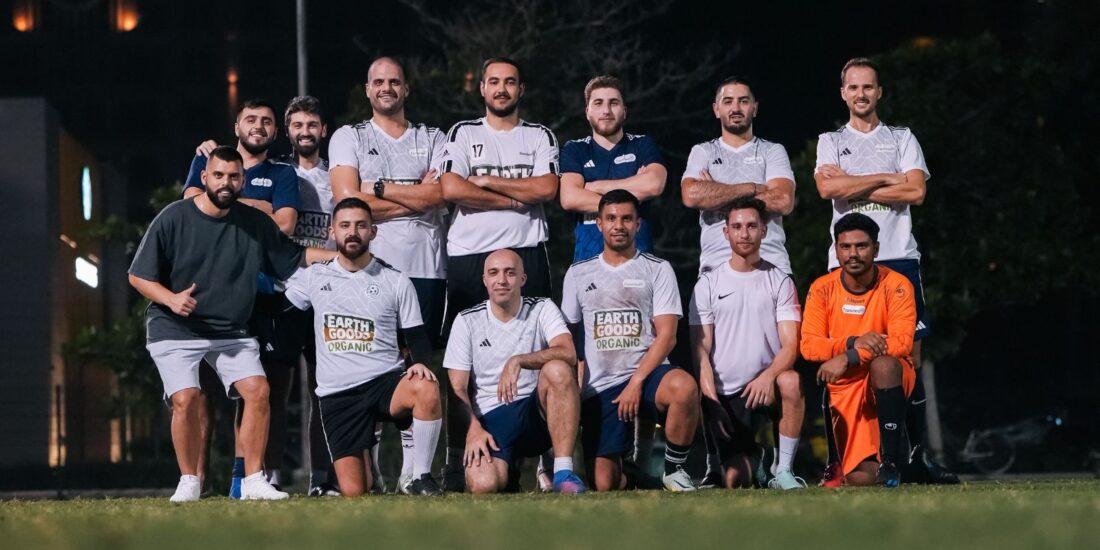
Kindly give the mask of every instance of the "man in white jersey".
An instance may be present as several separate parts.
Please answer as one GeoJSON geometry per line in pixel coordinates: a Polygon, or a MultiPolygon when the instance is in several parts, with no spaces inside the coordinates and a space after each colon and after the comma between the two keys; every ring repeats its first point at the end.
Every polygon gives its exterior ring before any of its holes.
{"type": "MultiPolygon", "coordinates": [[[[880,251],[875,261],[906,276],[913,285],[918,318],[912,356],[915,367],[920,368],[920,341],[930,334],[930,324],[925,310],[918,245],[913,235],[910,205],[922,205],[930,175],[919,143],[909,128],[888,126],[879,119],[876,106],[883,95],[877,66],[868,58],[853,58],[841,70],[841,97],[849,111],[849,122],[838,130],[822,133],[818,140],[815,179],[820,196],[833,202],[831,227],[846,214],[856,212],[869,216],[880,228],[880,251]]],[[[907,429],[913,447],[909,463],[918,471],[905,474],[904,479],[926,479],[935,483],[958,483],[957,477],[931,462],[923,453],[926,434],[925,403],[926,396],[921,376],[917,376],[907,412],[907,429]]],[[[839,265],[831,246],[828,252],[829,268],[836,269],[839,265]]]]}
{"type": "Polygon", "coordinates": [[[372,485],[371,450],[375,443],[377,421],[391,421],[403,429],[413,426],[415,478],[408,489],[411,494],[441,495],[440,489],[429,473],[442,422],[442,412],[439,388],[433,373],[422,363],[431,356],[431,346],[420,315],[414,287],[409,278],[369,252],[375,232],[369,205],[353,196],[341,201],[334,208],[331,232],[339,253],[334,260],[318,264],[293,277],[287,284],[286,298],[299,309],[314,308],[315,343],[318,355],[317,386],[322,423],[343,496],[360,496],[372,485]],[[399,344],[399,334],[407,344],[409,369],[399,344]]]}
{"type": "Polygon", "coordinates": [[[792,474],[792,462],[797,449],[805,410],[799,375],[793,368],[798,356],[801,313],[795,286],[791,277],[760,256],[761,244],[768,230],[765,202],[751,197],[742,197],[732,201],[723,232],[732,251],[731,260],[702,274],[696,283],[689,309],[689,321],[703,403],[724,467],[724,487],[749,487],[753,480],[747,455],[756,449],[752,417],[754,411],[766,411],[778,424],[778,462],[769,486],[786,490],[802,488],[804,484],[792,474]]]}
{"type": "Polygon", "coordinates": [[[635,418],[642,415],[664,425],[666,444],[663,484],[670,491],[695,491],[692,479],[683,469],[697,428],[700,414],[698,386],[690,374],[667,363],[668,354],[675,345],[677,322],[683,313],[675,276],[669,263],[646,253],[638,253],[634,239],[640,225],[639,200],[627,190],[612,190],[600,199],[597,223],[604,238],[604,250],[600,255],[570,266],[563,283],[563,313],[577,341],[583,341],[582,412],[582,443],[591,478],[598,491],[623,489],[622,457],[633,448],[635,418]]]}
{"type": "Polygon", "coordinates": [[[572,460],[579,419],[579,390],[575,374],[576,354],[572,339],[559,310],[549,298],[524,297],[520,292],[526,280],[522,259],[514,251],[503,249],[490,254],[485,261],[483,280],[489,299],[460,313],[455,320],[450,333],[444,364],[461,407],[451,410],[463,415],[469,424],[464,457],[466,487],[473,493],[493,493],[517,486],[517,460],[524,457],[537,456],[552,447],[554,468],[553,490],[562,493],[582,493],[586,486],[573,472],[572,460]]]}
{"type": "MultiPolygon", "coordinates": [[[[448,267],[447,310],[444,329],[446,333],[458,312],[475,305],[488,297],[481,280],[484,261],[492,251],[509,247],[521,257],[528,277],[523,292],[531,297],[550,297],[552,288],[545,242],[549,237],[543,203],[553,200],[558,190],[558,144],[549,128],[521,120],[518,109],[525,88],[517,62],[504,58],[492,58],[484,61],[479,88],[487,109],[483,118],[457,123],[449,130],[440,178],[444,198],[455,205],[447,240],[448,267]]],[[[453,425],[449,419],[446,486],[461,482],[463,426],[453,425]]]]}
{"type": "Polygon", "coordinates": [[[769,215],[768,230],[761,249],[762,257],[786,273],[792,273],[786,248],[782,217],[790,214],[794,206],[795,181],[786,150],[782,145],[754,136],[753,122],[757,115],[759,105],[749,81],[743,77],[731,76],[719,83],[712,106],[713,113],[720,122],[721,137],[694,146],[690,153],[681,185],[682,200],[685,206],[700,210],[700,271],[705,272],[722,265],[730,259],[732,253],[723,233],[725,219],[722,213],[732,200],[751,195],[764,201],[769,215]]]}
{"type": "MultiPolygon", "coordinates": [[[[445,136],[438,128],[408,121],[405,112],[405,102],[410,91],[402,66],[392,58],[380,57],[369,66],[365,92],[372,109],[372,119],[337,129],[330,141],[329,154],[333,191],[337,201],[354,195],[370,204],[377,222],[378,234],[372,246],[373,252],[410,278],[417,292],[422,317],[434,345],[439,342],[446,297],[446,258],[444,249],[446,208],[437,176],[437,168],[444,150],[445,136]]],[[[402,432],[403,465],[397,488],[402,491],[413,478],[411,470],[411,433],[402,432]]]]}

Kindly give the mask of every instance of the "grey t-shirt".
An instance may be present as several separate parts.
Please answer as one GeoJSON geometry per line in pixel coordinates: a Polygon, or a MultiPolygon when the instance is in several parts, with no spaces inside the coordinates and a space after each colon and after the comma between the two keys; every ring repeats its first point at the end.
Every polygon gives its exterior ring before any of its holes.
{"type": "Polygon", "coordinates": [[[239,338],[248,336],[247,327],[257,288],[257,274],[262,271],[285,280],[296,271],[302,260],[304,249],[285,236],[271,218],[259,210],[237,203],[220,219],[202,213],[191,198],[168,205],[154,219],[137,250],[129,273],[139,278],[158,282],[175,293],[185,290],[193,283],[197,286],[191,296],[197,302],[195,310],[187,317],[179,316],[163,305],[152,303],[146,311],[147,341],[239,338]]]}

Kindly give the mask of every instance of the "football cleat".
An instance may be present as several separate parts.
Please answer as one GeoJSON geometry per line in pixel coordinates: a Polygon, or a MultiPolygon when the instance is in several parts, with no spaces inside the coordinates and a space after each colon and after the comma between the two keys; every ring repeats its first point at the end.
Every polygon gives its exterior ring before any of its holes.
{"type": "Polygon", "coordinates": [[[679,465],[672,474],[666,474],[661,478],[665,489],[671,492],[688,492],[698,490],[690,476],[679,465]]]}
{"type": "Polygon", "coordinates": [[[895,464],[891,462],[881,462],[876,475],[876,484],[889,488],[897,488],[901,482],[901,476],[899,471],[895,464]]]}
{"type": "Polygon", "coordinates": [[[699,490],[710,489],[723,488],[725,485],[723,477],[721,473],[717,471],[708,471],[697,487],[699,490]]]}
{"type": "Polygon", "coordinates": [[[243,478],[241,477],[235,476],[231,478],[231,483],[228,495],[229,499],[241,499],[242,483],[243,478]]]}
{"type": "Polygon", "coordinates": [[[271,485],[267,480],[260,476],[260,477],[243,481],[241,485],[241,500],[283,500],[289,497],[288,493],[280,491],[271,485]]]}
{"type": "Polygon", "coordinates": [[[319,485],[316,485],[310,488],[308,492],[308,496],[315,497],[337,497],[341,496],[339,488],[332,484],[327,482],[319,485]]]}
{"type": "Polygon", "coordinates": [[[199,501],[201,492],[201,483],[196,476],[183,476],[179,482],[176,491],[170,498],[170,502],[177,503],[199,501]]]}
{"type": "Polygon", "coordinates": [[[443,494],[443,490],[439,486],[430,474],[424,474],[419,478],[415,478],[405,486],[401,488],[402,492],[408,495],[431,496],[439,496],[443,494]]]}
{"type": "Polygon", "coordinates": [[[552,485],[552,490],[557,493],[566,494],[578,494],[586,492],[586,487],[583,481],[570,470],[563,470],[554,474],[552,485]]]}
{"type": "Polygon", "coordinates": [[[444,470],[442,478],[443,476],[442,490],[449,493],[460,493],[465,491],[465,472],[461,470],[453,471],[444,470]]]}
{"type": "Polygon", "coordinates": [[[771,478],[768,483],[768,487],[773,489],[792,490],[801,489],[807,486],[806,482],[801,478],[796,476],[787,468],[776,473],[775,477],[771,478]]]}
{"type": "Polygon", "coordinates": [[[841,470],[841,465],[838,463],[830,463],[825,466],[819,486],[827,488],[836,488],[842,486],[844,477],[841,470]]]}

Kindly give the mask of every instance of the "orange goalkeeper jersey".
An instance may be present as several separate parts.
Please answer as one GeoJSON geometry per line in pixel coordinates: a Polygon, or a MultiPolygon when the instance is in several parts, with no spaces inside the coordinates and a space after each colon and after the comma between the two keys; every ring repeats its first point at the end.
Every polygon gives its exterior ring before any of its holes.
{"type": "MultiPolygon", "coordinates": [[[[878,276],[874,286],[863,294],[856,294],[845,288],[841,278],[842,269],[837,269],[819,278],[812,284],[804,307],[801,340],[802,356],[811,361],[823,362],[846,352],[849,337],[857,337],[872,331],[886,335],[887,354],[902,360],[908,360],[913,346],[916,320],[916,309],[912,284],[902,275],[882,266],[877,266],[878,276]]],[[[859,349],[861,364],[848,370],[836,383],[843,384],[852,379],[865,376],[872,355],[868,350],[859,349]]]]}

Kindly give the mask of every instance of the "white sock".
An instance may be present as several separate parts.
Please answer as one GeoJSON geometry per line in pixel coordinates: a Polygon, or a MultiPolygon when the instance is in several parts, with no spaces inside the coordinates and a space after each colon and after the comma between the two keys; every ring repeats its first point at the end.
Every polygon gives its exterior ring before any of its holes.
{"type": "Polygon", "coordinates": [[[442,419],[430,420],[422,420],[414,418],[412,423],[413,427],[412,433],[413,445],[412,453],[413,457],[413,474],[416,479],[426,474],[430,474],[432,462],[437,445],[442,425],[442,419]]]}
{"type": "Polygon", "coordinates": [[[200,481],[200,477],[193,475],[181,475],[180,482],[194,482],[196,483],[200,481]]]}
{"type": "MultiPolygon", "coordinates": [[[[411,428],[400,431],[402,451],[402,459],[401,478],[408,478],[413,477],[415,448],[413,432],[411,428]]],[[[414,423],[417,421],[414,419],[414,423]]]]}
{"type": "Polygon", "coordinates": [[[571,456],[565,457],[555,457],[553,463],[553,469],[554,475],[561,471],[572,471],[573,467],[573,460],[571,456]]]}
{"type": "Polygon", "coordinates": [[[464,448],[449,447],[448,445],[446,455],[446,466],[445,470],[449,472],[462,472],[464,468],[464,448]]]}
{"type": "Polygon", "coordinates": [[[266,482],[266,478],[262,470],[247,476],[242,479],[242,484],[248,484],[256,482],[261,480],[266,482]]]}
{"type": "Polygon", "coordinates": [[[798,447],[799,437],[792,438],[779,434],[778,463],[776,471],[790,470],[792,465],[793,459],[798,447]]]}

